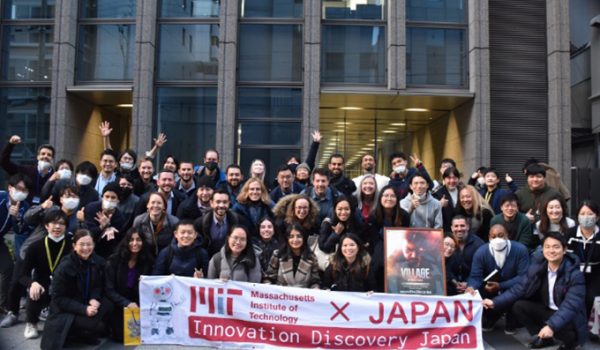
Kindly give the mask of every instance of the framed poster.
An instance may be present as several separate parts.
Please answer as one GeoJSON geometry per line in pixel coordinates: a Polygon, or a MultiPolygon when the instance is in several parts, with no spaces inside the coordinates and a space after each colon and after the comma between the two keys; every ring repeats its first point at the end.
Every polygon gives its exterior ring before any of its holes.
{"type": "Polygon", "coordinates": [[[439,229],[419,228],[386,228],[384,232],[385,290],[389,293],[426,295],[446,295],[445,270],[443,252],[443,230],[439,229]]]}

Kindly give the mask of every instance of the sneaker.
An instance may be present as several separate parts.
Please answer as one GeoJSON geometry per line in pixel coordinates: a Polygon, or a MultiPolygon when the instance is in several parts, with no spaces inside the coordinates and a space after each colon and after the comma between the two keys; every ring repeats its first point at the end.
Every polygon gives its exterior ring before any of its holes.
{"type": "Polygon", "coordinates": [[[49,309],[47,306],[46,308],[42,309],[41,313],[40,311],[39,320],[42,321],[46,321],[47,317],[48,317],[49,309]]]}
{"type": "Polygon", "coordinates": [[[516,334],[516,328],[512,325],[510,325],[507,323],[504,328],[504,333],[508,335],[512,335],[516,334]]]}
{"type": "Polygon", "coordinates": [[[30,339],[37,338],[39,335],[36,324],[27,322],[25,328],[24,333],[24,337],[27,339],[30,339]]]}
{"type": "Polygon", "coordinates": [[[485,332],[491,332],[493,331],[495,326],[495,322],[490,322],[489,320],[485,319],[483,319],[482,322],[482,331],[485,332]]]}
{"type": "Polygon", "coordinates": [[[13,312],[9,311],[2,321],[0,323],[0,327],[3,328],[8,328],[16,324],[17,322],[17,318],[14,314],[13,312]]]}

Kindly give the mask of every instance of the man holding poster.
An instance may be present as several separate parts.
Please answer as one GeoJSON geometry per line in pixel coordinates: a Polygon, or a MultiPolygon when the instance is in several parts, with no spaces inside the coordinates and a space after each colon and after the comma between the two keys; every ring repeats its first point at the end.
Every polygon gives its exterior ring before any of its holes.
{"type": "Polygon", "coordinates": [[[386,291],[390,293],[432,295],[445,295],[444,259],[442,253],[443,234],[442,230],[419,229],[385,229],[385,255],[386,291]]]}

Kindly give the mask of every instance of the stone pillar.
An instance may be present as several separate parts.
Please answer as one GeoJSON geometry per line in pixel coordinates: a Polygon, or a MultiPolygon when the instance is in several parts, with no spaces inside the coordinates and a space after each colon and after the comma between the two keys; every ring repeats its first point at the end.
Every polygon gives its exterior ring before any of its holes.
{"type": "Polygon", "coordinates": [[[571,108],[570,101],[571,97],[570,90],[570,44],[569,11],[569,2],[561,0],[547,0],[546,5],[547,51],[548,93],[548,161],[561,175],[564,183],[569,187],[571,183],[571,118],[570,114],[571,108]]]}
{"type": "Polygon", "coordinates": [[[221,0],[220,17],[219,52],[218,81],[217,110],[216,123],[216,148],[220,153],[221,157],[220,162],[221,166],[234,163],[235,159],[235,151],[236,133],[235,129],[236,107],[236,86],[238,27],[239,0],[221,0]]]}
{"type": "Polygon", "coordinates": [[[591,127],[597,144],[596,153],[596,167],[600,167],[600,88],[600,65],[596,64],[600,61],[600,14],[591,20],[590,25],[592,26],[591,30],[590,55],[590,67],[591,87],[591,91],[589,99],[591,106],[591,127]]]}
{"type": "MultiPolygon", "coordinates": [[[[150,149],[154,135],[152,127],[154,105],[154,71],[156,40],[156,30],[157,26],[156,21],[157,16],[158,0],[145,0],[137,2],[135,55],[133,77],[133,100],[131,132],[131,137],[130,141],[132,148],[141,152],[145,151],[150,149]]],[[[169,135],[168,136],[175,137],[175,135],[169,135]]]]}
{"type": "Polygon", "coordinates": [[[387,29],[387,55],[388,77],[388,89],[393,90],[399,90],[406,89],[406,0],[387,1],[388,10],[387,29]]]}
{"type": "Polygon", "coordinates": [[[303,108],[302,147],[303,145],[302,159],[306,159],[312,140],[310,135],[313,130],[319,129],[320,117],[320,80],[321,74],[320,70],[321,64],[321,0],[304,0],[304,41],[303,46],[304,50],[303,77],[304,84],[303,89],[303,108]]]}
{"type": "Polygon", "coordinates": [[[472,105],[470,116],[464,116],[459,121],[462,131],[464,155],[464,163],[463,168],[470,171],[484,164],[490,164],[491,149],[490,140],[490,121],[491,117],[490,106],[489,33],[488,0],[468,0],[468,29],[469,43],[468,47],[469,69],[469,89],[475,95],[472,105]]]}
{"type": "Polygon", "coordinates": [[[50,117],[50,127],[49,142],[55,146],[57,155],[55,158],[66,157],[73,159],[76,145],[74,138],[69,137],[71,124],[68,119],[70,113],[68,112],[67,87],[74,84],[77,28],[77,22],[78,10],[77,3],[70,0],[57,0],[55,6],[54,39],[52,70],[50,117]]]}

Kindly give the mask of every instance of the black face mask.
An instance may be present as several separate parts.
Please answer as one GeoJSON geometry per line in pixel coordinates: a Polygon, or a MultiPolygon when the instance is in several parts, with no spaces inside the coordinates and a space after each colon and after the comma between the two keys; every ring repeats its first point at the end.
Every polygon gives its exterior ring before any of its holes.
{"type": "Polygon", "coordinates": [[[205,163],[205,167],[210,171],[214,171],[218,166],[217,162],[211,161],[205,163]]]}
{"type": "Polygon", "coordinates": [[[133,191],[133,189],[129,187],[121,187],[121,192],[123,200],[127,199],[132,193],[133,191]]]}

